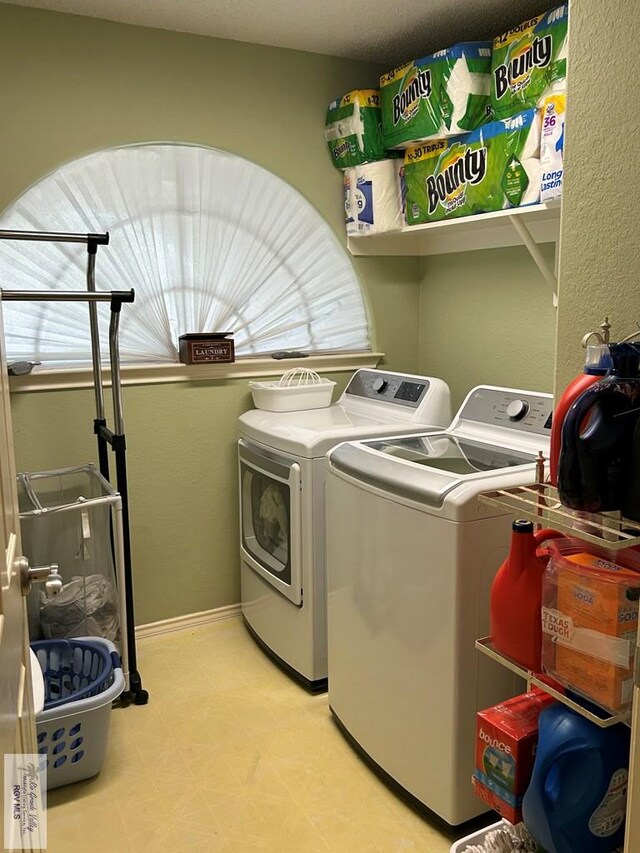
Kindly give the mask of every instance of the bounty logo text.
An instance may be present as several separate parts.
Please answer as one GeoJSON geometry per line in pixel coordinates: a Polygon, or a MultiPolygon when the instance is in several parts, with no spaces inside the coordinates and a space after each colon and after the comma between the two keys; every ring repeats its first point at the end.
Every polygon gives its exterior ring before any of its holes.
{"type": "Polygon", "coordinates": [[[350,146],[348,141],[344,141],[334,148],[332,152],[334,159],[338,159],[347,154],[350,150],[350,146]]]}
{"type": "Polygon", "coordinates": [[[482,181],[486,173],[486,163],[487,149],[484,147],[480,149],[474,150],[467,148],[464,153],[437,175],[428,176],[426,183],[428,198],[428,208],[429,214],[433,214],[440,202],[448,210],[452,210],[464,203],[465,195],[463,191],[466,184],[477,184],[482,181]]]}
{"type": "Polygon", "coordinates": [[[418,72],[401,92],[393,97],[393,124],[396,125],[402,117],[405,121],[417,110],[418,103],[420,98],[428,98],[431,94],[432,89],[431,74],[431,70],[426,70],[418,72]]]}
{"type": "Polygon", "coordinates": [[[497,67],[494,72],[496,95],[497,99],[502,98],[512,84],[529,74],[533,68],[544,68],[550,64],[552,53],[552,35],[547,35],[542,38],[535,37],[531,44],[521,53],[512,58],[507,64],[503,64],[497,67]]]}

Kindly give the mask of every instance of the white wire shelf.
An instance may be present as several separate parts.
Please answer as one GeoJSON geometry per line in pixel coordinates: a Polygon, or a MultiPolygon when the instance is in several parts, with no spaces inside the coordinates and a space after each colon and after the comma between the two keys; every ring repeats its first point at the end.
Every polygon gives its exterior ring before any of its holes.
{"type": "Polygon", "coordinates": [[[424,256],[520,245],[524,245],[552,290],[555,306],[557,302],[557,282],[554,264],[550,266],[538,247],[543,243],[558,243],[559,238],[561,206],[559,202],[541,203],[453,219],[404,227],[397,231],[371,235],[356,235],[347,238],[349,252],[355,256],[424,256]]]}
{"type": "Polygon", "coordinates": [[[560,503],[557,489],[553,485],[533,483],[528,485],[486,492],[478,496],[481,502],[507,509],[517,517],[525,518],[579,538],[603,548],[615,551],[633,546],[640,545],[640,523],[621,517],[620,512],[598,513],[588,513],[569,509],[560,503]]]}
{"type": "MultiPolygon", "coordinates": [[[[476,640],[475,647],[485,655],[511,671],[523,679],[539,688],[563,704],[601,728],[607,728],[621,723],[630,724],[630,711],[626,710],[615,714],[606,709],[602,709],[603,716],[599,716],[554,688],[544,680],[542,676],[524,668],[514,661],[498,652],[493,646],[491,636],[476,640]]],[[[601,707],[591,700],[587,700],[592,706],[601,707]]]]}
{"type": "Polygon", "coordinates": [[[348,238],[348,248],[353,255],[431,255],[523,244],[522,238],[514,227],[514,220],[525,222],[536,243],[557,242],[559,233],[560,203],[538,204],[418,225],[406,226],[396,232],[387,232],[375,235],[356,235],[348,238]]]}

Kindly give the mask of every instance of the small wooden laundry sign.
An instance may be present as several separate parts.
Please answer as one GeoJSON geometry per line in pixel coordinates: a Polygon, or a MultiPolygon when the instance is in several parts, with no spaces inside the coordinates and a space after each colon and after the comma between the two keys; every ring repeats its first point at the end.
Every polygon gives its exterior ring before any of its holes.
{"type": "Polygon", "coordinates": [[[185,364],[224,363],[234,362],[235,358],[234,349],[234,340],[229,337],[233,332],[219,333],[196,333],[186,334],[179,337],[179,357],[181,362],[185,364]]]}

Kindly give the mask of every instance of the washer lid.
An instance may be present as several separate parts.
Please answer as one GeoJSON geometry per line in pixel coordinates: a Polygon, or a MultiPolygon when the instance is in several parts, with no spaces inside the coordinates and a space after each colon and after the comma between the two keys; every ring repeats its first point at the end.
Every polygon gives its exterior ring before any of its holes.
{"type": "Polygon", "coordinates": [[[428,434],[395,437],[341,444],[329,453],[330,466],[343,472],[357,480],[396,496],[425,506],[439,508],[443,506],[448,495],[458,489],[469,485],[474,487],[468,497],[489,487],[493,477],[503,478],[513,472],[520,473],[534,468],[536,457],[532,454],[441,432],[428,434]]]}
{"type": "Polygon", "coordinates": [[[414,464],[458,475],[466,475],[507,468],[534,462],[536,457],[528,453],[445,433],[438,433],[431,435],[417,435],[386,438],[381,440],[363,442],[369,447],[386,456],[405,460],[414,464]]]}

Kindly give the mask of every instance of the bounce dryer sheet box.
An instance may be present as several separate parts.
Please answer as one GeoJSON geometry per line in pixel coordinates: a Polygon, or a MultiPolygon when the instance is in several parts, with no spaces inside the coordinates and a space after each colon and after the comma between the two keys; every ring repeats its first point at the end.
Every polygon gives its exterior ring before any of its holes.
{"type": "Polygon", "coordinates": [[[470,215],[539,202],[540,188],[540,164],[539,160],[540,122],[537,111],[529,110],[509,119],[490,123],[469,134],[448,140],[437,140],[410,148],[405,153],[406,209],[406,222],[410,225],[470,215]]]}
{"type": "Polygon", "coordinates": [[[489,119],[491,48],[491,42],[470,42],[459,44],[426,57],[412,61],[383,75],[380,81],[383,139],[386,148],[404,148],[415,142],[433,138],[452,136],[475,129],[489,119]]]}
{"type": "Polygon", "coordinates": [[[328,107],[325,124],[325,136],[333,163],[337,168],[342,169],[381,159],[386,156],[382,142],[380,103],[379,91],[375,89],[369,90],[355,90],[332,102],[328,107]]]}
{"type": "Polygon", "coordinates": [[[541,179],[541,201],[546,202],[559,199],[562,195],[563,173],[563,156],[566,98],[565,94],[555,94],[545,99],[542,111],[542,131],[540,157],[541,179]]]}
{"type": "Polygon", "coordinates": [[[633,689],[633,672],[638,624],[638,598],[640,594],[640,574],[588,552],[552,558],[545,574],[542,617],[543,623],[543,667],[545,672],[608,709],[616,711],[629,707],[633,689]]]}
{"type": "Polygon", "coordinates": [[[568,5],[564,4],[543,15],[528,20],[494,39],[491,66],[491,104],[495,118],[505,118],[527,109],[542,105],[542,100],[549,94],[564,90],[567,64],[567,41],[568,5]]]}
{"type": "Polygon", "coordinates": [[[536,688],[531,692],[517,696],[477,714],[475,763],[473,785],[477,796],[511,823],[519,823],[522,819],[521,802],[529,783],[533,767],[538,738],[538,717],[542,710],[555,700],[536,688]]]}

